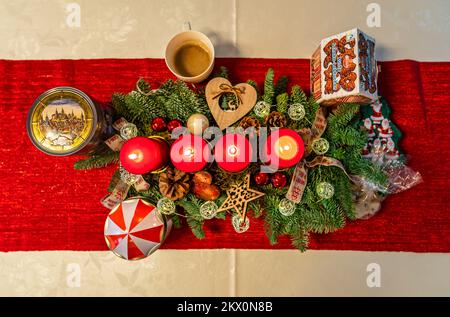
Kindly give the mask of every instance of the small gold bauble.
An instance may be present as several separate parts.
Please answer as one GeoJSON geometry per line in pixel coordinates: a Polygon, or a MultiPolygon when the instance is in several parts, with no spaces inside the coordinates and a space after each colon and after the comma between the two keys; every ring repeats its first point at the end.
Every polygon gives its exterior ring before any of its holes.
{"type": "Polygon", "coordinates": [[[270,113],[271,105],[263,101],[259,101],[254,107],[253,110],[257,117],[263,118],[267,117],[270,113]]]}
{"type": "Polygon", "coordinates": [[[218,211],[218,206],[212,201],[207,201],[200,206],[200,215],[205,219],[211,219],[215,217],[218,211]]]}
{"type": "Polygon", "coordinates": [[[279,212],[284,216],[288,216],[292,215],[295,211],[296,206],[294,202],[291,201],[286,198],[283,198],[280,202],[278,208],[279,208],[279,212]]]}
{"type": "Polygon", "coordinates": [[[175,213],[176,207],[175,203],[173,201],[166,197],[165,197],[158,199],[157,206],[158,210],[163,214],[168,215],[175,213]]]}
{"type": "Polygon", "coordinates": [[[305,117],[306,113],[305,109],[303,105],[299,103],[296,103],[289,106],[288,113],[289,116],[292,120],[297,121],[302,119],[305,117]]]}
{"type": "Polygon", "coordinates": [[[202,135],[204,131],[209,125],[209,121],[207,117],[205,115],[197,113],[190,116],[187,122],[187,127],[190,132],[195,135],[202,135]]]}
{"type": "Polygon", "coordinates": [[[327,182],[321,182],[317,185],[316,190],[317,195],[323,199],[328,199],[334,196],[334,186],[331,184],[327,182]]]}
{"type": "Polygon", "coordinates": [[[329,149],[329,143],[326,139],[322,138],[320,138],[315,140],[314,139],[312,146],[313,151],[318,155],[322,155],[326,153],[329,149]]]}

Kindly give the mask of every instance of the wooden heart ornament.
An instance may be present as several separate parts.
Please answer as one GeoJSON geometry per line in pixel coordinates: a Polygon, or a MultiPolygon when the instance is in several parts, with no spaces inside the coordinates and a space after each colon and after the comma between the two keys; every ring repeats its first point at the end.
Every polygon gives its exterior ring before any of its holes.
{"type": "Polygon", "coordinates": [[[257,100],[257,93],[254,87],[246,83],[240,83],[233,87],[227,79],[221,77],[217,77],[209,81],[205,90],[206,99],[211,112],[219,128],[222,130],[228,127],[246,115],[254,106],[257,100]],[[220,96],[227,93],[233,93],[236,97],[237,103],[234,110],[224,110],[220,107],[219,102],[220,96]]]}

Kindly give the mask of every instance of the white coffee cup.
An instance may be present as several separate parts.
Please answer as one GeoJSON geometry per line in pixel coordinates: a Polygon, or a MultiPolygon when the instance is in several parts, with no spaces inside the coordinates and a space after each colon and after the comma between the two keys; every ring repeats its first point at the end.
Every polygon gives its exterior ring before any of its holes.
{"type": "Polygon", "coordinates": [[[215,52],[213,44],[207,36],[201,32],[189,30],[176,34],[169,42],[166,48],[165,53],[165,60],[166,64],[169,69],[175,76],[183,81],[191,83],[198,83],[203,81],[209,76],[213,69],[214,65],[215,52]],[[208,53],[210,57],[210,61],[208,67],[201,73],[195,76],[189,77],[184,76],[178,73],[175,64],[175,56],[177,52],[181,47],[190,42],[201,42],[203,48],[208,50],[208,53]]]}

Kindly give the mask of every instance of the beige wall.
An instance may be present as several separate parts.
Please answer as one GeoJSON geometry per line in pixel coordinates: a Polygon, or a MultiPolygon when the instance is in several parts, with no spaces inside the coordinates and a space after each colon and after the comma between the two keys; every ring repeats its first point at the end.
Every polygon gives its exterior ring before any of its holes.
{"type": "Polygon", "coordinates": [[[376,1],[352,0],[335,1],[327,0],[128,0],[0,0],[0,37],[2,41],[0,48],[0,58],[20,59],[89,58],[114,57],[162,57],[165,45],[170,36],[180,31],[184,21],[191,21],[193,28],[209,34],[215,43],[219,56],[274,57],[304,58],[309,57],[322,38],[356,27],[361,28],[377,39],[377,57],[382,60],[402,59],[406,58],[424,60],[447,60],[450,54],[449,31],[450,3],[446,0],[380,0],[376,1]],[[79,3],[81,11],[81,27],[70,27],[66,22],[68,15],[66,11],[68,3],[79,3]],[[367,7],[371,3],[379,3],[381,26],[370,28],[366,22],[368,16],[367,7]]]}
{"type": "MultiPolygon", "coordinates": [[[[131,1],[111,0],[88,1],[38,0],[18,1],[0,0],[0,59],[22,59],[162,57],[165,44],[171,35],[181,30],[184,21],[191,21],[193,28],[209,34],[215,43],[219,56],[274,57],[308,57],[323,37],[357,26],[376,37],[379,58],[386,60],[408,58],[423,60],[449,60],[450,51],[449,30],[450,2],[445,0],[424,1],[394,0],[375,1],[381,6],[381,28],[368,28],[366,7],[371,1],[351,0],[333,1],[213,0],[135,0],[131,1]],[[67,26],[66,5],[71,2],[79,3],[81,8],[81,28],[67,26]]],[[[0,295],[209,295],[223,296],[242,295],[350,295],[354,296],[429,295],[450,295],[450,254],[425,254],[382,252],[309,251],[303,254],[293,250],[161,250],[145,260],[138,262],[126,262],[107,252],[26,252],[0,253],[0,295]],[[381,287],[370,288],[367,284],[367,266],[372,262],[380,265],[381,287]],[[75,273],[79,273],[80,287],[76,284],[75,273]]]]}

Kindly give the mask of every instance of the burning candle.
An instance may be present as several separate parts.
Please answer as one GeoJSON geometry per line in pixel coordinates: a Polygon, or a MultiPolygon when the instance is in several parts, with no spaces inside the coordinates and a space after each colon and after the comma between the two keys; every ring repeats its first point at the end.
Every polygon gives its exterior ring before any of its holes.
{"type": "Polygon", "coordinates": [[[267,141],[264,147],[265,159],[266,163],[270,164],[274,169],[282,169],[290,167],[298,163],[301,159],[304,153],[304,143],[300,135],[293,130],[285,128],[274,130],[267,139],[267,141]]]}
{"type": "Polygon", "coordinates": [[[161,138],[157,138],[135,137],[125,142],[120,151],[120,160],[121,164],[129,173],[136,174],[143,174],[160,170],[167,165],[169,158],[169,148],[167,142],[161,138]]]}
{"type": "Polygon", "coordinates": [[[184,172],[195,172],[200,170],[204,168],[210,160],[211,153],[210,148],[207,142],[201,137],[196,135],[188,134],[184,134],[173,143],[170,152],[170,157],[173,164],[175,168],[184,172]]]}
{"type": "Polygon", "coordinates": [[[215,147],[214,153],[215,159],[219,167],[228,172],[239,172],[245,169],[250,164],[252,157],[252,149],[250,143],[245,136],[240,134],[236,134],[230,133],[231,134],[226,134],[219,139],[215,147]]]}

